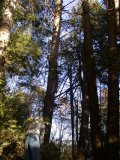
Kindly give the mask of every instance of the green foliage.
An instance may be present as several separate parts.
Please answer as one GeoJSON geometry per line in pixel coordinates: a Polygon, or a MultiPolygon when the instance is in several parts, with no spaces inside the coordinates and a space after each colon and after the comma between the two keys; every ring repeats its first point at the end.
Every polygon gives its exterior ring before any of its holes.
{"type": "Polygon", "coordinates": [[[24,142],[25,132],[23,132],[23,127],[19,126],[18,128],[17,123],[17,121],[15,120],[10,120],[2,119],[2,125],[1,122],[0,123],[1,124],[0,129],[1,130],[0,135],[1,139],[0,140],[0,157],[5,160],[11,160],[14,158],[12,157],[18,156],[22,158],[23,157],[24,149],[24,142]],[[13,144],[15,144],[15,148],[14,149],[13,144]]]}
{"type": "Polygon", "coordinates": [[[32,22],[36,20],[36,16],[32,13],[27,12],[27,10],[25,13],[23,9],[23,11],[18,9],[16,11],[15,9],[14,16],[13,17],[14,21],[22,21],[20,22],[24,21],[28,21],[29,22],[27,23],[32,22]]]}
{"type": "Polygon", "coordinates": [[[9,73],[13,73],[20,75],[27,75],[30,71],[33,74],[37,74],[39,68],[37,67],[40,55],[40,50],[38,46],[34,41],[31,36],[31,35],[27,30],[23,31],[19,29],[18,29],[12,33],[11,36],[10,42],[8,48],[7,46],[6,62],[5,66],[9,73]]]}
{"type": "Polygon", "coordinates": [[[0,102],[0,118],[1,120],[4,116],[5,112],[5,107],[3,102],[1,100],[0,102]]]}
{"type": "Polygon", "coordinates": [[[23,125],[25,120],[28,118],[29,114],[28,104],[27,101],[28,95],[25,94],[20,92],[18,92],[14,94],[13,95],[12,97],[11,95],[6,97],[5,105],[7,106],[7,112],[9,109],[9,116],[12,116],[13,119],[16,119],[17,123],[17,125],[21,125],[21,126],[23,125]]]}
{"type": "Polygon", "coordinates": [[[24,23],[30,25],[28,24],[36,20],[37,18],[36,16],[40,9],[40,3],[36,0],[32,1],[34,0],[30,1],[32,0],[27,0],[21,1],[22,0],[18,1],[16,8],[16,10],[14,12],[13,18],[14,22],[22,22],[22,23],[24,27],[24,23]]]}
{"type": "Polygon", "coordinates": [[[73,146],[65,144],[64,144],[62,148],[63,152],[62,150],[61,159],[62,160],[72,160],[72,152],[71,147],[73,146]]]}
{"type": "Polygon", "coordinates": [[[12,160],[19,157],[21,159],[23,158],[24,150],[24,141],[26,130],[26,129],[28,126],[25,122],[27,121],[29,110],[28,111],[28,106],[26,102],[26,97],[28,96],[22,93],[18,92],[16,94],[15,92],[12,96],[10,95],[6,95],[6,99],[5,99],[3,104],[0,105],[0,132],[1,130],[0,135],[1,139],[0,140],[0,155],[2,160],[12,160]]]}
{"type": "Polygon", "coordinates": [[[18,56],[23,55],[21,56],[25,55],[23,56],[27,55],[31,55],[35,57],[35,56],[39,56],[40,54],[40,50],[36,43],[33,40],[31,36],[31,33],[29,31],[29,27],[27,31],[27,29],[23,31],[24,30],[16,29],[11,35],[11,37],[8,48],[7,49],[8,53],[9,52],[13,54],[11,55],[15,57],[16,55],[18,56]]]}

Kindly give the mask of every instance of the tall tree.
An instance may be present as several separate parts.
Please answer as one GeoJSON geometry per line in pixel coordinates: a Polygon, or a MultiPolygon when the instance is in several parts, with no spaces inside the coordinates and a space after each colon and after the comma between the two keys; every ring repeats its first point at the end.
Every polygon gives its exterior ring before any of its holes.
{"type": "Polygon", "coordinates": [[[91,131],[91,139],[92,143],[93,159],[96,160],[101,159],[101,143],[100,126],[100,118],[99,113],[98,98],[97,94],[96,79],[95,63],[94,62],[93,54],[92,37],[92,31],[90,19],[90,15],[89,4],[87,0],[83,0],[82,3],[83,14],[84,36],[84,59],[85,71],[86,79],[88,90],[89,107],[90,111],[90,115],[91,131]]]}
{"type": "Polygon", "coordinates": [[[118,55],[119,50],[117,48],[117,29],[116,22],[115,7],[114,0],[107,0],[108,24],[108,55],[109,59],[108,70],[108,106],[107,125],[107,139],[108,147],[107,145],[108,151],[108,159],[113,160],[119,159],[118,141],[119,133],[119,84],[118,79],[119,81],[118,74],[118,61],[119,53],[118,55]]]}
{"type": "Polygon", "coordinates": [[[71,113],[71,122],[72,136],[72,159],[75,160],[75,146],[74,148],[75,144],[74,139],[75,141],[74,128],[75,128],[74,125],[75,127],[74,120],[74,106],[73,102],[74,98],[73,88],[72,84],[73,86],[72,82],[73,84],[72,80],[73,82],[72,70],[72,66],[71,61],[70,59],[70,64],[68,66],[68,73],[70,84],[70,99],[71,113]]]}
{"type": "Polygon", "coordinates": [[[82,100],[81,104],[82,106],[81,119],[80,134],[78,143],[77,154],[77,160],[86,160],[87,155],[86,154],[86,149],[88,138],[88,131],[89,115],[89,101],[88,96],[89,98],[87,85],[85,75],[84,71],[83,73],[83,79],[82,76],[82,71],[81,67],[82,69],[81,63],[82,63],[80,59],[80,56],[79,58],[79,79],[81,88],[82,96],[82,100]]]}
{"type": "Polygon", "coordinates": [[[52,39],[51,50],[51,54],[49,58],[49,71],[48,78],[47,89],[44,102],[43,116],[45,121],[48,123],[46,123],[45,132],[44,141],[45,143],[49,143],[50,135],[51,130],[52,118],[54,107],[54,96],[57,89],[57,62],[58,56],[59,42],[60,30],[61,26],[61,22],[62,4],[62,0],[55,0],[55,9],[54,14],[53,31],[52,39]]]}

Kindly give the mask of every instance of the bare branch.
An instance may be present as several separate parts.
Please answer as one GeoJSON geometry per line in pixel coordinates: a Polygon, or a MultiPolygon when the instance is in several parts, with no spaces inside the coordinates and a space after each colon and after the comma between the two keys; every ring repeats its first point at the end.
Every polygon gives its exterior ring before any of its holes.
{"type": "Polygon", "coordinates": [[[62,7],[64,8],[74,2],[76,0],[73,0],[64,6],[62,7]]]}

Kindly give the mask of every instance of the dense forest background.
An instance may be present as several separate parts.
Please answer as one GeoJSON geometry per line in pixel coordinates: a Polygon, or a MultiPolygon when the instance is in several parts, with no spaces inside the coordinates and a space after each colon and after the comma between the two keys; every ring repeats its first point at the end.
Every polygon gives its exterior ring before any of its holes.
{"type": "Polygon", "coordinates": [[[24,156],[24,147],[26,132],[32,116],[42,116],[46,125],[44,139],[44,143],[41,148],[42,160],[119,160],[119,73],[120,49],[120,4],[119,0],[77,0],[66,1],[58,0],[0,0],[0,160],[22,160],[24,156]]]}

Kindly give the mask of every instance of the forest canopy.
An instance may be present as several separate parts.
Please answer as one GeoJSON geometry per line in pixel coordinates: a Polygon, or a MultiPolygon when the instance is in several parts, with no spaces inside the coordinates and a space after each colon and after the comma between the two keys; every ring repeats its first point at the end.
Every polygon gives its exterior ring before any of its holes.
{"type": "Polygon", "coordinates": [[[24,154],[26,133],[32,117],[43,117],[45,125],[44,143],[40,149],[42,160],[105,160],[119,160],[119,102],[120,98],[119,93],[119,83],[120,79],[119,75],[120,47],[120,4],[119,0],[46,0],[1,0],[0,3],[0,138],[0,160],[24,160],[24,154]]]}

